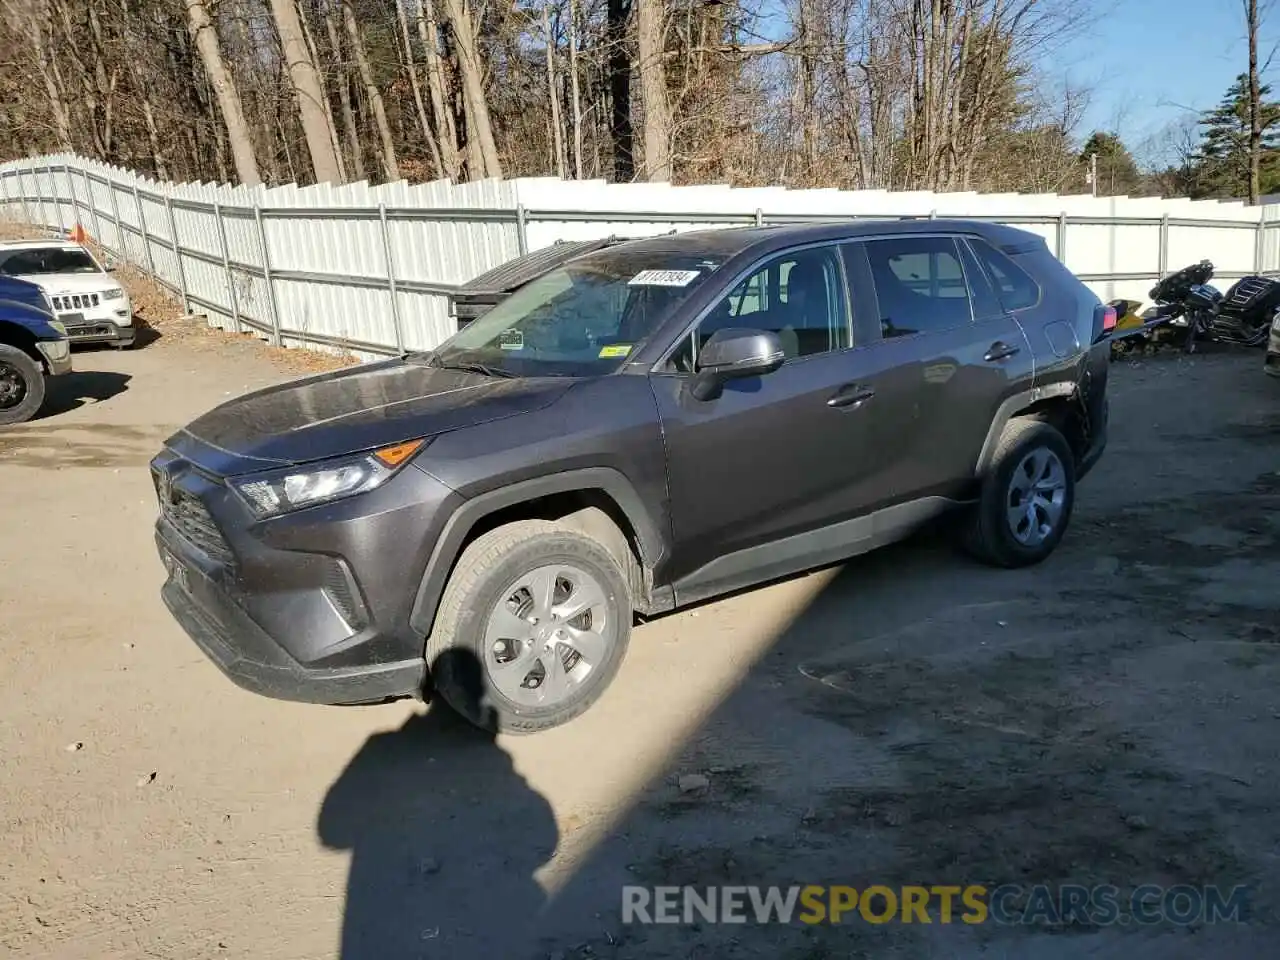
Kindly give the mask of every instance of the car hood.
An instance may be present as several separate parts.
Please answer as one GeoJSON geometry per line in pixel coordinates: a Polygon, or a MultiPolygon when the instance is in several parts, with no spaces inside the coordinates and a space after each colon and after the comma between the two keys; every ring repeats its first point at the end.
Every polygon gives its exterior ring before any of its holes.
{"type": "Polygon", "coordinates": [[[50,296],[70,295],[102,292],[121,287],[120,283],[104,273],[86,273],[84,274],[55,274],[19,275],[18,279],[38,284],[50,296]]]}
{"type": "Polygon", "coordinates": [[[564,378],[498,379],[472,373],[431,367],[422,362],[390,360],[278,385],[226,402],[192,422],[168,440],[167,446],[217,474],[225,475],[325,459],[433,435],[537,410],[555,402],[571,384],[564,378]]]}

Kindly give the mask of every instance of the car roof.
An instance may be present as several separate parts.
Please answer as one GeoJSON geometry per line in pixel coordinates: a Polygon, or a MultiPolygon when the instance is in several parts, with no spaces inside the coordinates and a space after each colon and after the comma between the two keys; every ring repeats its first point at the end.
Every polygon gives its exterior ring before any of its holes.
{"type": "Polygon", "coordinates": [[[0,252],[4,251],[30,249],[56,249],[82,251],[87,251],[83,245],[72,241],[53,239],[37,240],[27,240],[0,242],[0,252]]]}
{"type": "Polygon", "coordinates": [[[942,232],[976,234],[1001,247],[1021,247],[1028,243],[1043,243],[1043,238],[1034,233],[990,221],[933,218],[901,219],[851,218],[844,220],[698,230],[628,241],[623,249],[640,254],[702,255],[732,257],[742,253],[766,254],[773,250],[811,243],[900,235],[926,234],[942,232]]]}

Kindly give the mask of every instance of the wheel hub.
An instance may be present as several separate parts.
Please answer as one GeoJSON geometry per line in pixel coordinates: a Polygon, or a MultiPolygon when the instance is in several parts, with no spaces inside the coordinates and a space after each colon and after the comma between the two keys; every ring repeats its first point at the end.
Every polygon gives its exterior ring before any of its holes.
{"type": "Polygon", "coordinates": [[[591,573],[575,566],[557,565],[538,568],[510,583],[491,612],[486,629],[486,668],[492,685],[506,697],[525,706],[552,707],[572,697],[605,658],[612,639],[607,628],[607,592],[591,573]]]}

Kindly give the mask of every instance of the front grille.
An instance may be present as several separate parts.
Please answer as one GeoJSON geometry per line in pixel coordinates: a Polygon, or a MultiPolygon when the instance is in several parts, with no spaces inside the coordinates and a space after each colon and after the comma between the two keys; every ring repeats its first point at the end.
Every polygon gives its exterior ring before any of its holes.
{"type": "Polygon", "coordinates": [[[199,498],[174,486],[171,496],[166,497],[160,483],[160,476],[157,472],[154,476],[162,514],[178,533],[218,564],[230,565],[234,563],[234,555],[212,516],[199,498]]]}
{"type": "Polygon", "coordinates": [[[56,311],[80,310],[99,306],[101,301],[100,294],[93,294],[57,296],[50,298],[56,311]]]}

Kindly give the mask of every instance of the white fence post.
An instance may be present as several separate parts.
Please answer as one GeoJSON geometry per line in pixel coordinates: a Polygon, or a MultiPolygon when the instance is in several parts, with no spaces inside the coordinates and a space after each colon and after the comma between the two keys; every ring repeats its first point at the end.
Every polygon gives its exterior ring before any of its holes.
{"type": "Polygon", "coordinates": [[[96,201],[96,196],[89,173],[86,167],[81,167],[81,172],[86,186],[87,200],[89,207],[93,224],[94,234],[94,239],[101,244],[102,241],[101,230],[96,201]]]}
{"type": "Polygon", "coordinates": [[[116,252],[128,263],[132,263],[125,234],[124,227],[120,214],[115,181],[109,177],[107,179],[111,202],[112,214],[115,225],[116,239],[119,248],[116,252]]]}
{"type": "Polygon", "coordinates": [[[260,204],[254,203],[254,214],[262,255],[262,268],[267,289],[269,305],[271,313],[272,335],[273,346],[282,347],[282,339],[281,322],[273,279],[271,271],[268,244],[260,204]]]}
{"type": "Polygon", "coordinates": [[[139,221],[139,225],[148,271],[152,277],[156,277],[156,271],[150,243],[149,233],[146,223],[145,213],[137,183],[134,182],[132,189],[139,221]]]}
{"type": "Polygon", "coordinates": [[[189,295],[181,244],[178,234],[175,217],[173,211],[172,198],[165,193],[165,203],[167,220],[170,234],[170,239],[175,258],[184,313],[191,315],[189,295]]]}
{"type": "Polygon", "coordinates": [[[518,204],[516,211],[517,237],[518,245],[518,252],[522,256],[528,253],[527,223],[526,211],[523,204],[518,204]]]}
{"type": "Polygon", "coordinates": [[[225,277],[232,313],[234,332],[238,334],[242,332],[237,293],[235,287],[235,278],[230,265],[229,250],[221,204],[215,200],[214,205],[214,215],[219,237],[220,249],[225,277]]]}
{"type": "Polygon", "coordinates": [[[74,222],[77,226],[81,225],[80,210],[80,205],[75,190],[74,183],[71,177],[69,166],[64,162],[62,167],[68,188],[74,222]]]}
{"type": "Polygon", "coordinates": [[[1158,267],[1158,271],[1161,278],[1168,272],[1169,239],[1169,217],[1166,212],[1161,218],[1159,234],[1158,267]]]}
{"type": "Polygon", "coordinates": [[[384,261],[390,298],[396,348],[399,353],[404,353],[404,338],[393,254],[385,203],[378,203],[384,257],[384,261]]]}
{"type": "Polygon", "coordinates": [[[1065,265],[1066,261],[1066,248],[1068,221],[1066,210],[1059,214],[1057,221],[1056,234],[1056,246],[1055,253],[1058,259],[1065,265]]]}

